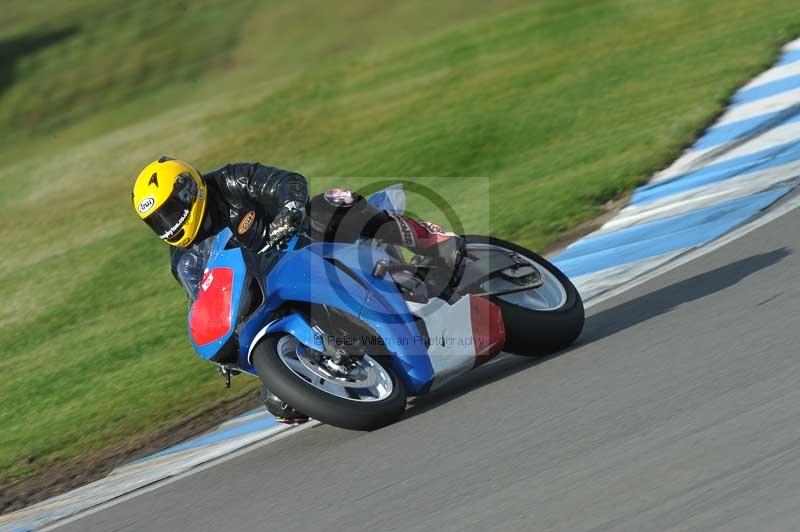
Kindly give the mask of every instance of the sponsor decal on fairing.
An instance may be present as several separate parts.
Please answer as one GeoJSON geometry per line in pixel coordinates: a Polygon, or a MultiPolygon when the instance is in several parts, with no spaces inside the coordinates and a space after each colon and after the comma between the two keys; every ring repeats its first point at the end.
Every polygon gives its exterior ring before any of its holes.
{"type": "Polygon", "coordinates": [[[203,281],[201,286],[203,291],[205,293],[213,282],[214,279],[213,272],[208,272],[205,279],[203,281]]]}
{"type": "Polygon", "coordinates": [[[390,216],[394,219],[403,238],[403,245],[407,247],[415,247],[416,241],[413,231],[405,217],[396,213],[390,213],[390,216]]]}

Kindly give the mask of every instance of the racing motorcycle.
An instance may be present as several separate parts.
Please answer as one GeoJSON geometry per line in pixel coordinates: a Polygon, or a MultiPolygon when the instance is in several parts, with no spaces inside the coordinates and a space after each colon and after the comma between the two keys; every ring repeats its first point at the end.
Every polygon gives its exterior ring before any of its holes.
{"type": "MultiPolygon", "coordinates": [[[[502,351],[520,355],[539,355],[554,352],[574,342],[584,325],[584,308],[579,294],[567,277],[547,260],[518,245],[494,237],[466,235],[466,262],[460,284],[434,296],[427,290],[425,265],[414,259],[406,262],[400,249],[373,241],[351,243],[314,242],[303,234],[281,234],[257,254],[240,247],[228,228],[199,244],[178,268],[180,280],[192,297],[187,327],[194,350],[204,359],[217,364],[229,387],[231,374],[247,373],[257,377],[283,401],[317,420],[346,429],[371,430],[390,424],[402,417],[408,397],[422,395],[492,359],[502,351]]],[[[380,192],[368,198],[374,205],[399,211],[397,190],[380,192]]]]}

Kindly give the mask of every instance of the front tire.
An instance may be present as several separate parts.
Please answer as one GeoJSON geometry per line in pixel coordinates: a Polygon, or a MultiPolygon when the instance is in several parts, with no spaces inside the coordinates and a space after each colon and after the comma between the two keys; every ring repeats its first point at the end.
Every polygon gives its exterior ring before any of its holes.
{"type": "MultiPolygon", "coordinates": [[[[532,356],[549,354],[565,348],[574,342],[581,333],[585,320],[583,303],[579,293],[570,280],[556,267],[544,258],[529,250],[516,244],[492,237],[469,235],[465,239],[468,253],[470,246],[489,246],[512,251],[524,257],[534,264],[551,284],[550,289],[555,295],[549,294],[541,299],[541,304],[533,299],[525,306],[524,294],[510,294],[506,296],[491,296],[487,298],[500,307],[506,331],[506,343],[503,350],[517,355],[532,356]]],[[[549,289],[547,285],[539,289],[535,289],[530,292],[549,289]]]]}
{"type": "Polygon", "coordinates": [[[374,400],[365,401],[345,398],[324,391],[310,382],[314,375],[302,377],[288,366],[278,351],[286,349],[286,339],[296,340],[288,335],[274,335],[265,338],[253,349],[252,362],[260,378],[266,387],[291,406],[313,418],[324,423],[351,430],[374,430],[393,423],[402,418],[406,405],[407,394],[402,382],[391,368],[387,359],[381,356],[376,356],[370,359],[378,363],[391,381],[390,390],[385,397],[374,400]]]}

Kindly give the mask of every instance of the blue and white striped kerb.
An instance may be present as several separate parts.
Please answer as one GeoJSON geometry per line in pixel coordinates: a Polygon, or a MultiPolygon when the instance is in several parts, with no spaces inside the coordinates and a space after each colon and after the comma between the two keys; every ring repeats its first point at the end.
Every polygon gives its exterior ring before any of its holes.
{"type": "MultiPolygon", "coordinates": [[[[571,277],[586,300],[623,284],[717,238],[752,219],[795,187],[800,171],[800,44],[799,40],[786,46],[784,55],[775,67],[755,79],[736,94],[728,111],[688,152],[649,183],[635,191],[629,205],[597,232],[573,244],[553,259],[571,277]]],[[[31,530],[65,518],[233,452],[285,430],[261,409],[233,419],[209,433],[115,470],[106,478],[70,492],[0,518],[0,530],[31,530]]]]}
{"type": "Polygon", "coordinates": [[[756,78],[735,94],[727,111],[680,159],[634,192],[629,204],[613,219],[596,232],[576,242],[554,257],[553,261],[572,278],[586,301],[626,283],[632,279],[653,270],[749,221],[796,187],[800,176],[800,38],[785,47],[782,57],[774,67],[756,78]]]}

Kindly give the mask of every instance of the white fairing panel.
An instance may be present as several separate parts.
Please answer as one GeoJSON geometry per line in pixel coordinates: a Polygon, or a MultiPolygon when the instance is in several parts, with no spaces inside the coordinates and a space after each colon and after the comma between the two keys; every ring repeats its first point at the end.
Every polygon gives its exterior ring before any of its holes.
{"type": "Polygon", "coordinates": [[[432,389],[438,387],[451,378],[469,371],[476,365],[476,347],[472,329],[471,318],[470,301],[468,297],[464,297],[451,306],[441,299],[434,299],[426,304],[409,302],[408,307],[413,314],[424,320],[427,330],[427,337],[422,340],[429,344],[427,349],[435,375],[434,383],[432,389]]]}

